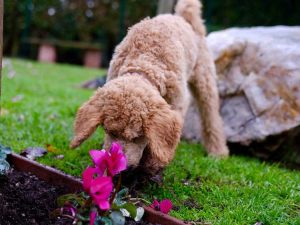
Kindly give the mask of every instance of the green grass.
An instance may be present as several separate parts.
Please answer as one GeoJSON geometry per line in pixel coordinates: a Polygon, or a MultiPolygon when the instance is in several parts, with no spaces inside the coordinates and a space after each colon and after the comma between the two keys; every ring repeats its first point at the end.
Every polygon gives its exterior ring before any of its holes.
{"type": "MultiPolygon", "coordinates": [[[[178,210],[172,212],[172,215],[180,219],[218,225],[247,224],[251,225],[259,221],[265,224],[281,224],[300,225],[300,172],[288,170],[275,165],[263,163],[256,159],[238,156],[233,156],[225,160],[219,160],[207,157],[199,144],[193,144],[181,143],[178,148],[176,157],[172,164],[166,169],[163,186],[149,185],[144,191],[145,198],[150,199],[154,197],[161,199],[170,198],[178,210]]],[[[4,112],[0,119],[0,143],[12,147],[14,151],[18,152],[27,147],[45,147],[47,143],[54,147],[54,152],[48,154],[38,161],[60,169],[70,174],[79,176],[81,172],[90,162],[88,154],[89,149],[99,148],[103,138],[103,132],[100,128],[93,137],[87,141],[77,150],[70,150],[68,145],[72,135],[72,126],[77,107],[91,95],[92,91],[82,89],[78,87],[82,82],[104,73],[104,71],[87,69],[75,66],[43,64],[14,59],[8,61],[12,63],[11,69],[7,64],[4,68],[3,81],[2,105],[4,112]],[[24,97],[20,100],[13,103],[12,98],[19,95],[24,97]],[[7,75],[11,73],[15,70],[15,76],[10,80],[7,75]],[[64,160],[55,157],[60,154],[64,154],[64,160]]]]}

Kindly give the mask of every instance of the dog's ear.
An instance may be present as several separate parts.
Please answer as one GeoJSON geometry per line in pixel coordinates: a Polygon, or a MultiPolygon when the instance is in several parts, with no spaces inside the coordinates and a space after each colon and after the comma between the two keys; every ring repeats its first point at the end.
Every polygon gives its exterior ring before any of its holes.
{"type": "Polygon", "coordinates": [[[146,136],[148,140],[148,143],[150,158],[152,162],[145,162],[150,167],[164,167],[173,159],[177,145],[180,140],[181,131],[182,125],[182,120],[176,111],[170,109],[170,106],[166,103],[164,103],[153,112],[148,117],[145,121],[144,130],[146,136]]]}
{"type": "Polygon", "coordinates": [[[89,101],[85,102],[79,109],[77,113],[74,125],[74,135],[75,135],[71,142],[70,146],[71,148],[75,148],[78,146],[89,137],[92,135],[99,125],[103,123],[103,115],[102,106],[101,91],[99,88],[96,93],[91,97],[89,101]]]}

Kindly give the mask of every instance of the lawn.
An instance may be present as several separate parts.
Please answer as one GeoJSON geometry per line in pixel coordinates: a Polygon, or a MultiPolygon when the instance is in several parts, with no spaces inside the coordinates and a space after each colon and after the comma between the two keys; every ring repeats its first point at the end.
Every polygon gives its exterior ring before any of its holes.
{"type": "MultiPolygon", "coordinates": [[[[300,172],[282,168],[277,165],[261,162],[256,159],[240,156],[233,156],[225,160],[219,160],[205,156],[201,145],[182,142],[178,147],[175,159],[166,169],[163,186],[149,185],[144,191],[144,197],[149,200],[155,197],[160,199],[167,198],[172,200],[177,209],[171,215],[184,220],[196,221],[200,224],[228,225],[243,224],[251,225],[261,221],[264,225],[279,224],[300,225],[300,172]]],[[[80,176],[81,172],[90,162],[87,150],[100,148],[103,138],[103,132],[100,128],[96,134],[76,150],[70,150],[68,146],[72,135],[72,125],[77,108],[88,99],[92,91],[79,88],[82,82],[105,73],[103,70],[93,70],[75,66],[43,64],[34,62],[15,59],[4,59],[2,105],[3,109],[0,118],[0,143],[11,147],[16,153],[27,147],[41,147],[48,148],[49,153],[38,160],[45,164],[55,167],[73,175],[80,176]],[[64,155],[62,159],[57,155],[64,155]]]]}

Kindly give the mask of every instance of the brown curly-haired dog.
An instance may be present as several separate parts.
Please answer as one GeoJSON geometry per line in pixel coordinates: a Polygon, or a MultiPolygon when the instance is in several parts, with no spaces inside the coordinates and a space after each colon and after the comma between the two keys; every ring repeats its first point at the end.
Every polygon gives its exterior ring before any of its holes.
{"type": "Polygon", "coordinates": [[[190,91],[197,101],[201,115],[203,131],[202,135],[205,147],[210,155],[227,156],[228,152],[221,119],[219,112],[219,99],[216,85],[214,64],[206,44],[205,36],[206,32],[200,15],[201,3],[197,0],[179,0],[176,6],[176,15],[161,15],[151,19],[146,19],[130,28],[126,37],[117,47],[109,68],[107,82],[103,88],[99,88],[91,99],[80,107],[75,122],[75,136],[71,143],[71,148],[79,145],[93,133],[99,125],[103,126],[106,132],[105,145],[109,146],[113,140],[122,144],[130,167],[140,165],[152,174],[164,167],[173,159],[176,147],[179,141],[183,122],[191,98],[190,91]]]}

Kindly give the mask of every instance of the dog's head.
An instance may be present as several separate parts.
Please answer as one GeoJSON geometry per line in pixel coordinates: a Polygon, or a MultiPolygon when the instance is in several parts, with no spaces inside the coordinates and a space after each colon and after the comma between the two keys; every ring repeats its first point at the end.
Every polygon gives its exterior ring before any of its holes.
{"type": "Polygon", "coordinates": [[[181,120],[177,113],[170,108],[170,107],[154,88],[148,83],[137,77],[121,77],[107,83],[104,87],[97,90],[90,100],[83,104],[78,111],[75,122],[75,136],[70,144],[73,149],[78,146],[92,134],[98,126],[103,126],[106,134],[105,141],[105,147],[108,148],[113,141],[119,142],[122,146],[127,157],[128,162],[128,166],[135,167],[138,165],[145,149],[147,147],[151,160],[157,161],[155,165],[165,166],[172,160],[174,155],[176,146],[179,141],[182,124],[181,120]]]}

